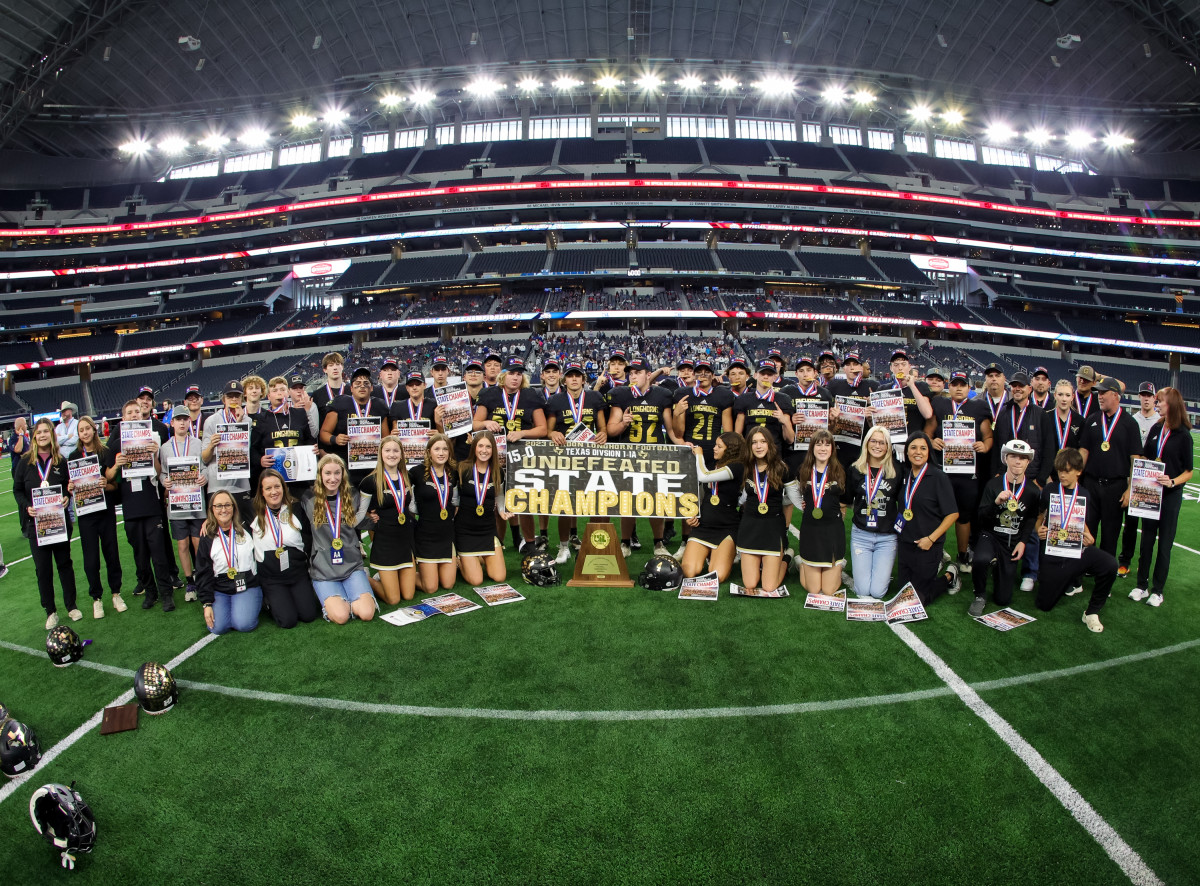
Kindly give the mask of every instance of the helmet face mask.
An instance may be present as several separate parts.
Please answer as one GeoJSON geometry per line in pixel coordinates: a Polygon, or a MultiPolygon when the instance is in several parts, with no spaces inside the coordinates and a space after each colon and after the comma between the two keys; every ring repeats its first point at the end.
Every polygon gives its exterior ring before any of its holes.
{"type": "Polygon", "coordinates": [[[70,787],[60,784],[47,784],[35,791],[30,799],[29,809],[31,819],[36,831],[51,845],[63,851],[63,865],[72,868],[74,860],[70,852],[91,852],[95,844],[96,832],[95,820],[90,808],[75,789],[73,782],[70,787]]]}
{"type": "Polygon", "coordinates": [[[524,557],[521,568],[523,580],[531,585],[541,587],[549,587],[559,584],[558,571],[553,559],[546,554],[537,554],[524,557]]]}
{"type": "Polygon", "coordinates": [[[143,710],[149,714],[160,714],[171,708],[178,701],[178,688],[175,679],[166,667],[156,662],[147,662],[142,665],[135,676],[134,692],[143,710]]]}
{"type": "Polygon", "coordinates": [[[40,746],[36,735],[31,728],[15,720],[10,719],[0,726],[0,771],[9,778],[13,778],[34,768],[41,759],[40,746]]]}
{"type": "Polygon", "coordinates": [[[46,641],[47,654],[56,667],[66,667],[80,659],[83,654],[83,644],[78,635],[72,628],[66,625],[58,625],[49,632],[46,641]]]}
{"type": "Polygon", "coordinates": [[[682,586],[683,576],[681,565],[676,559],[668,555],[657,555],[648,560],[638,578],[638,586],[649,590],[664,591],[678,590],[682,586]]]}

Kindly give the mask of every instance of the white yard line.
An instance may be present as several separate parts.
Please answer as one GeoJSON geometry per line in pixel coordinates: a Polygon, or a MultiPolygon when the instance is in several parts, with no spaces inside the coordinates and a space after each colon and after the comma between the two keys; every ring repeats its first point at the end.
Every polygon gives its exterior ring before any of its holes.
{"type": "MultiPolygon", "coordinates": [[[[1179,548],[1194,554],[1200,555],[1200,550],[1194,549],[1175,541],[1172,546],[1176,548],[1179,548]]],[[[1136,532],[1140,535],[1142,532],[1140,525],[1136,532]]]]}
{"type": "MultiPolygon", "coordinates": [[[[7,565],[11,567],[32,559],[32,554],[31,554],[10,562],[7,565]]],[[[72,542],[80,540],[80,535],[76,534],[70,539],[72,542]]],[[[123,525],[124,521],[123,519],[117,522],[117,526],[123,525]]]]}
{"type": "MultiPolygon", "coordinates": [[[[37,766],[0,787],[0,804],[15,792],[29,779],[43,772],[46,766],[66,751],[101,723],[105,708],[101,709],[66,737],[44,752],[37,766]]],[[[209,633],[167,663],[168,669],[173,669],[194,655],[218,637],[209,633]]],[[[131,688],[115,698],[106,707],[127,704],[135,696],[131,688]]],[[[5,644],[5,648],[10,648],[9,644],[5,644]]]]}
{"type": "Polygon", "coordinates": [[[904,625],[891,625],[891,630],[931,668],[962,701],[993,730],[1104,850],[1136,886],[1161,886],[1162,881],[1140,856],[1048,761],[916,635],[904,625]]]}

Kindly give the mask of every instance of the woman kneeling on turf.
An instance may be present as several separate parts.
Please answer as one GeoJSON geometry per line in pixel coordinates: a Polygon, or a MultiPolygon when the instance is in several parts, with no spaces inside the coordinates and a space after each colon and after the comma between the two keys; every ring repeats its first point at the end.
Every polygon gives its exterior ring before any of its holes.
{"type": "Polygon", "coordinates": [[[394,435],[386,437],[380,442],[378,466],[359,483],[359,492],[368,503],[367,516],[373,528],[369,567],[378,572],[378,579],[372,581],[372,586],[387,605],[395,605],[415,597],[414,520],[408,510],[413,497],[400,439],[394,435]]]}
{"type": "Polygon", "coordinates": [[[233,495],[226,489],[212,494],[196,555],[196,581],[207,627],[213,634],[222,634],[230,630],[251,631],[256,628],[262,604],[262,589],[257,574],[257,564],[251,535],[243,528],[233,495]]]}
{"type": "Polygon", "coordinates": [[[503,507],[503,473],[492,432],[484,430],[475,433],[471,442],[469,456],[459,468],[459,486],[460,504],[455,516],[455,546],[462,580],[473,586],[482,585],[485,566],[488,579],[493,582],[503,582],[507,575],[501,544],[495,533],[497,513],[502,523],[507,523],[510,515],[503,507]]]}
{"type": "Polygon", "coordinates": [[[279,628],[290,629],[300,622],[310,623],[320,615],[320,608],[309,573],[308,552],[312,545],[312,529],[278,471],[266,468],[260,476],[253,504],[256,515],[251,530],[262,587],[272,616],[279,628]]]}
{"type": "Polygon", "coordinates": [[[317,480],[312,491],[304,496],[302,505],[313,531],[310,571],[316,593],[322,604],[326,617],[332,622],[345,625],[353,616],[365,621],[373,618],[377,607],[364,566],[363,551],[359,535],[360,524],[370,524],[364,519],[369,502],[348,484],[346,465],[338,455],[328,454],[319,459],[317,470],[317,480]]]}
{"type": "Polygon", "coordinates": [[[708,569],[716,572],[719,582],[724,582],[730,574],[735,556],[736,536],[740,519],[739,500],[745,474],[745,442],[742,436],[734,432],[725,432],[718,437],[713,446],[714,470],[706,470],[704,450],[698,446],[691,447],[696,456],[698,477],[703,485],[699,517],[687,520],[690,532],[682,563],[684,577],[694,577],[703,573],[707,562],[708,569]]]}
{"type": "Polygon", "coordinates": [[[744,464],[745,479],[743,484],[746,496],[737,535],[737,550],[740,555],[744,587],[748,590],[777,590],[783,582],[789,563],[783,556],[786,549],[787,525],[782,514],[785,498],[798,508],[802,504],[796,480],[790,476],[787,467],[778,454],[772,434],[763,426],[755,426],[747,435],[748,450],[744,464]]]}
{"type": "Polygon", "coordinates": [[[842,571],[841,561],[845,555],[845,530],[843,520],[846,503],[851,500],[844,470],[835,453],[833,436],[826,430],[822,429],[814,433],[797,479],[803,486],[803,511],[800,529],[799,554],[802,585],[806,592],[832,596],[841,588],[842,571]]]}

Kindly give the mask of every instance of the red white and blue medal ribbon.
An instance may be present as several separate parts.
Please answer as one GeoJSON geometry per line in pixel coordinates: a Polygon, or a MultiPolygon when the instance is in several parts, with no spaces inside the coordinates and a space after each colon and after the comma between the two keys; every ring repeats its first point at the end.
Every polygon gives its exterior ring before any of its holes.
{"type": "Polygon", "coordinates": [[[762,393],[756,389],[755,394],[758,400],[762,401],[765,400],[774,403],[776,390],[773,388],[766,393],[762,393]]]}
{"type": "Polygon", "coordinates": [[[874,480],[872,480],[870,465],[867,465],[866,474],[866,482],[865,486],[867,497],[867,504],[869,508],[873,507],[873,503],[880,488],[885,475],[884,468],[881,466],[874,480]]]}
{"type": "Polygon", "coordinates": [[[399,385],[389,394],[388,390],[381,385],[381,389],[384,401],[389,410],[391,409],[399,389],[399,385]]]}
{"type": "Polygon", "coordinates": [[[953,413],[952,417],[957,418],[961,411],[968,401],[964,399],[964,400],[960,402],[952,399],[951,404],[953,413]]]}
{"type": "Polygon", "coordinates": [[[237,556],[235,531],[231,526],[227,540],[225,532],[218,527],[218,538],[222,549],[225,554],[227,565],[226,575],[231,579],[235,579],[238,570],[237,565],[237,556]]]}
{"type": "Polygon", "coordinates": [[[414,412],[414,403],[410,398],[406,403],[410,420],[420,420],[422,411],[423,411],[424,402],[423,400],[414,412]]]}
{"type": "Polygon", "coordinates": [[[1019,430],[1023,425],[1028,405],[1021,408],[1019,419],[1017,418],[1015,408],[1010,411],[1010,423],[1013,434],[1013,440],[1020,439],[1019,434],[1019,430]]]}
{"type": "Polygon", "coordinates": [[[1091,403],[1094,395],[1090,392],[1087,397],[1086,405],[1080,399],[1078,391],[1075,395],[1075,401],[1077,408],[1081,415],[1086,416],[1090,410],[1091,403]]]}
{"type": "Polygon", "coordinates": [[[402,515],[404,511],[404,502],[407,491],[403,476],[403,472],[398,472],[399,490],[386,471],[384,471],[384,479],[390,493],[396,501],[397,509],[402,515]]]}
{"type": "Polygon", "coordinates": [[[1021,486],[1014,491],[1008,479],[1007,472],[1003,477],[1003,489],[1011,493],[1014,499],[1020,499],[1021,496],[1026,486],[1027,478],[1022,478],[1021,486]]]}
{"type": "Polygon", "coordinates": [[[818,386],[814,381],[805,389],[800,389],[801,395],[805,397],[815,397],[818,391],[818,386]]]}
{"type": "Polygon", "coordinates": [[[1065,494],[1060,483],[1060,491],[1059,496],[1060,508],[1063,508],[1061,519],[1061,529],[1065,531],[1070,523],[1074,510],[1076,502],[1079,496],[1080,487],[1077,482],[1073,492],[1069,507],[1067,506],[1065,494]]]}
{"type": "Polygon", "coordinates": [[[339,539],[341,529],[342,509],[342,499],[340,494],[336,496],[336,510],[330,511],[328,500],[325,504],[326,515],[329,522],[331,534],[335,540],[339,539]]]}
{"type": "Polygon", "coordinates": [[[912,518],[913,509],[912,506],[916,493],[919,488],[928,469],[928,462],[915,477],[910,475],[906,482],[904,496],[905,509],[904,518],[907,520],[912,518]]]}
{"type": "Polygon", "coordinates": [[[814,465],[812,472],[811,482],[813,503],[813,516],[819,518],[821,515],[821,507],[825,491],[828,481],[828,468],[821,472],[818,481],[818,472],[814,465]]]}
{"type": "MultiPolygon", "coordinates": [[[[447,473],[443,473],[443,480],[439,482],[437,474],[431,468],[430,475],[434,484],[436,493],[441,509],[441,514],[447,515],[450,490],[449,477],[447,473]]],[[[447,518],[443,515],[442,520],[447,518]]]]}
{"type": "Polygon", "coordinates": [[[568,402],[569,408],[575,424],[581,424],[584,406],[585,393],[581,391],[577,403],[567,391],[566,396],[568,402]]]}
{"type": "Polygon", "coordinates": [[[1157,443],[1156,454],[1156,461],[1162,461],[1163,453],[1166,444],[1171,432],[1165,426],[1160,429],[1160,435],[1157,443]]]}
{"type": "Polygon", "coordinates": [[[1101,411],[1100,419],[1103,441],[1101,446],[1102,450],[1106,451],[1110,445],[1109,441],[1123,411],[1119,409],[1113,416],[1111,425],[1106,422],[1106,415],[1101,411]]]}
{"type": "Polygon", "coordinates": [[[36,461],[36,467],[41,480],[40,487],[46,487],[50,486],[48,478],[52,465],[51,457],[46,457],[44,461],[45,466],[43,470],[43,458],[39,455],[36,461]]]}
{"type": "Polygon", "coordinates": [[[1056,409],[1054,416],[1056,434],[1059,450],[1066,448],[1066,442],[1069,432],[1071,420],[1070,413],[1065,421],[1060,423],[1056,409]]]}
{"type": "MultiPolygon", "coordinates": [[[[325,388],[329,402],[333,400],[335,396],[331,388],[327,382],[325,388]]],[[[344,381],[339,387],[337,396],[343,395],[346,387],[344,381]]]]}
{"type": "Polygon", "coordinates": [[[506,390],[502,389],[501,391],[504,411],[509,422],[514,421],[516,413],[519,407],[520,391],[514,394],[510,404],[509,397],[506,390]]]}
{"type": "Polygon", "coordinates": [[[1001,397],[999,404],[995,404],[989,394],[987,397],[988,404],[994,424],[998,421],[998,417],[1007,402],[1007,393],[1003,393],[1001,397]]]}
{"type": "Polygon", "coordinates": [[[283,548],[283,531],[281,522],[272,509],[268,508],[266,513],[267,515],[267,524],[276,550],[279,551],[283,548]]]}
{"type": "Polygon", "coordinates": [[[754,473],[754,483],[756,495],[759,501],[759,513],[765,513],[767,506],[767,498],[769,494],[769,473],[760,473],[756,463],[754,473]]]}
{"type": "Polygon", "coordinates": [[[481,479],[478,469],[478,464],[473,466],[474,492],[477,504],[476,512],[478,516],[483,516],[484,506],[484,501],[487,489],[490,482],[490,474],[491,470],[489,465],[481,479]]]}
{"type": "Polygon", "coordinates": [[[371,402],[369,398],[364,408],[360,408],[358,401],[352,398],[352,404],[355,410],[357,417],[370,417],[371,402]]]}

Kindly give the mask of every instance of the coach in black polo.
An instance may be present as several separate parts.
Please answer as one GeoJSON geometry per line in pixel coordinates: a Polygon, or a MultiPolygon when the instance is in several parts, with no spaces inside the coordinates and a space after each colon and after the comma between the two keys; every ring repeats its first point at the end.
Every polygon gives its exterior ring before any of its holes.
{"type": "Polygon", "coordinates": [[[1079,446],[1085,462],[1084,480],[1092,487],[1100,505],[1099,548],[1111,555],[1116,555],[1125,510],[1128,506],[1131,458],[1141,454],[1140,435],[1137,423],[1123,411],[1120,404],[1121,388],[1118,379],[1106,377],[1094,386],[1100,403],[1097,411],[1085,416],[1079,446]]]}

